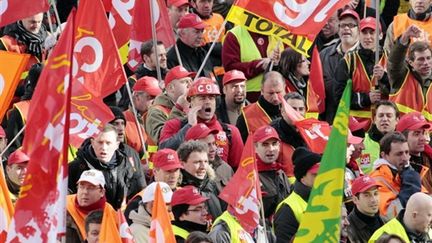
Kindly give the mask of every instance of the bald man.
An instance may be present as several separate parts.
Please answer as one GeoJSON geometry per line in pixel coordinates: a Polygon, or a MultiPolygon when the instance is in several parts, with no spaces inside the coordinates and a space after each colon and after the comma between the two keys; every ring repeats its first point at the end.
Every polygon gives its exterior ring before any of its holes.
{"type": "Polygon", "coordinates": [[[406,242],[429,242],[430,238],[428,234],[432,221],[432,197],[419,191],[411,196],[408,201],[405,209],[401,211],[397,217],[392,219],[376,231],[369,240],[369,243],[374,242],[383,234],[394,234],[399,236],[406,242]]]}

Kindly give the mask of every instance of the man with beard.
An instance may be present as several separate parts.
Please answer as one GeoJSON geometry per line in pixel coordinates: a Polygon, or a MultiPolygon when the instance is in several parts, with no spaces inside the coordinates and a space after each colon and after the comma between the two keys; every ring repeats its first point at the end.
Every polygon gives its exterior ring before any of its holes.
{"type": "Polygon", "coordinates": [[[201,196],[198,189],[193,186],[189,185],[175,191],[172,196],[171,201],[172,212],[174,216],[174,220],[171,222],[173,230],[177,243],[181,243],[185,242],[190,232],[194,231],[198,231],[202,232],[207,233],[208,225],[208,216],[209,210],[206,205],[206,202],[208,202],[209,198],[201,196]]]}
{"type": "Polygon", "coordinates": [[[17,149],[15,152],[11,153],[9,157],[5,172],[5,177],[10,196],[13,204],[18,200],[20,188],[24,180],[26,175],[29,158],[21,149],[17,149]]]}
{"type": "Polygon", "coordinates": [[[363,176],[355,179],[352,184],[351,190],[353,197],[353,201],[355,205],[354,210],[349,214],[348,219],[350,224],[348,227],[348,235],[350,242],[356,243],[359,242],[367,242],[367,241],[377,229],[384,225],[384,222],[379,215],[379,196],[378,185],[374,179],[368,176],[363,176]]]}
{"type": "Polygon", "coordinates": [[[281,74],[275,71],[272,71],[265,74],[262,83],[261,90],[261,94],[258,99],[258,101],[247,106],[242,109],[242,113],[239,117],[236,124],[237,127],[241,133],[242,138],[245,143],[249,134],[253,134],[259,127],[270,124],[272,120],[273,120],[281,116],[279,95],[285,96],[285,82],[281,74]]]}
{"type": "Polygon", "coordinates": [[[220,191],[228,182],[234,174],[233,169],[224,161],[217,155],[217,149],[215,136],[219,131],[215,129],[211,129],[207,127],[204,123],[199,123],[188,130],[185,136],[185,141],[195,140],[207,144],[208,148],[208,155],[209,163],[214,171],[215,173],[215,178],[213,179],[217,185],[220,191]]]}
{"type": "Polygon", "coordinates": [[[69,172],[68,183],[69,191],[73,193],[77,193],[77,183],[78,179],[84,171],[91,168],[102,172],[106,183],[106,201],[112,205],[114,209],[119,209],[122,205],[125,198],[130,198],[140,191],[144,186],[144,179],[142,175],[142,170],[136,168],[137,164],[131,160],[125,152],[119,148],[120,143],[116,129],[108,123],[96,137],[86,139],[78,150],[77,157],[69,165],[69,172]]]}
{"type": "Polygon", "coordinates": [[[207,145],[201,142],[195,141],[190,141],[188,142],[184,142],[177,151],[179,158],[183,165],[183,169],[181,169],[182,177],[181,187],[190,186],[196,187],[201,195],[205,196],[209,199],[206,204],[209,212],[213,219],[217,218],[225,209],[218,198],[219,192],[215,182],[209,178],[207,171],[209,170],[208,151],[207,145]]]}
{"type": "Polygon", "coordinates": [[[428,192],[432,192],[432,180],[431,159],[424,153],[426,144],[429,131],[432,127],[430,123],[426,121],[425,117],[419,112],[411,112],[402,116],[396,127],[396,131],[402,132],[407,139],[409,149],[410,157],[410,163],[413,168],[421,175],[423,175],[422,180],[422,184],[428,192]]]}
{"type": "Polygon", "coordinates": [[[380,147],[379,143],[382,137],[387,133],[395,131],[396,125],[399,119],[399,112],[395,104],[390,101],[384,100],[379,102],[376,106],[375,114],[373,118],[373,122],[372,126],[369,131],[365,135],[364,142],[363,140],[364,145],[363,158],[360,165],[362,171],[366,174],[370,174],[373,168],[373,164],[380,156],[380,147]]]}
{"type": "Polygon", "coordinates": [[[222,81],[223,83],[223,95],[220,103],[216,111],[217,116],[220,121],[234,125],[236,124],[238,118],[241,113],[241,109],[246,105],[246,79],[243,72],[236,70],[232,70],[225,73],[222,81]]]}
{"type": "Polygon", "coordinates": [[[216,96],[220,95],[219,88],[211,79],[202,77],[196,80],[189,89],[188,98],[190,101],[190,108],[187,114],[187,118],[179,119],[181,118],[172,119],[165,123],[161,133],[159,147],[162,148],[166,148],[177,149],[184,140],[186,132],[193,126],[199,123],[204,123],[208,128],[217,130],[220,132],[216,136],[217,153],[221,159],[225,161],[235,169],[240,161],[241,153],[237,152],[243,150],[243,144],[241,139],[239,130],[234,126],[230,124],[226,124],[218,121],[215,114],[216,104],[216,96]]]}

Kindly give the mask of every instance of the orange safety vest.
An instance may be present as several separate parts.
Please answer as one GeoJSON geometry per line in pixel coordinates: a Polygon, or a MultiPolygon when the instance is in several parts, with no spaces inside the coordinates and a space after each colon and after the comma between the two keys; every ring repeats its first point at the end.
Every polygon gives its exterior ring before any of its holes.
{"type": "Polygon", "coordinates": [[[25,101],[21,101],[14,104],[14,107],[17,109],[21,116],[24,125],[25,123],[26,125],[26,121],[28,116],[29,110],[30,100],[23,100],[25,101]]]}
{"type": "Polygon", "coordinates": [[[401,87],[396,93],[389,96],[389,100],[395,102],[398,108],[402,115],[410,112],[417,111],[422,113],[428,121],[432,121],[432,93],[431,89],[432,85],[427,89],[426,96],[423,93],[421,85],[414,76],[412,72],[409,70],[405,78],[401,87]]]}
{"type": "Polygon", "coordinates": [[[431,43],[432,41],[432,18],[430,18],[426,21],[422,21],[416,20],[409,18],[407,13],[403,13],[405,14],[399,14],[395,16],[394,15],[393,26],[394,40],[395,40],[403,34],[409,26],[414,25],[415,25],[419,28],[424,32],[424,36],[428,38],[428,40],[422,40],[431,43]]]}
{"type": "MultiPolygon", "coordinates": [[[[351,65],[351,58],[353,54],[354,56],[353,60],[354,62],[353,67],[352,78],[353,84],[352,91],[357,92],[368,93],[373,90],[375,85],[369,76],[360,57],[356,51],[351,55],[346,56],[344,59],[349,69],[350,69],[351,65]]],[[[368,128],[372,122],[372,107],[368,107],[361,110],[350,110],[350,115],[354,117],[359,121],[368,121],[368,128]]],[[[379,64],[384,67],[386,67],[387,57],[384,53],[380,59],[379,64]]]]}
{"type": "MultiPolygon", "coordinates": [[[[311,87],[311,84],[309,80],[307,83],[307,93],[305,98],[306,102],[307,113],[305,117],[310,118],[312,117],[318,119],[319,112],[318,105],[318,97],[311,87]]],[[[297,89],[289,80],[285,80],[286,88],[286,93],[294,92],[298,92],[299,93],[297,89]]]]}
{"type": "Polygon", "coordinates": [[[258,102],[253,103],[247,106],[243,107],[242,111],[245,121],[246,127],[247,125],[247,130],[249,134],[253,134],[259,127],[270,124],[271,120],[271,119],[264,110],[258,102]]]}
{"type": "Polygon", "coordinates": [[[282,163],[283,170],[288,177],[293,177],[294,175],[294,168],[292,160],[292,155],[295,149],[294,148],[292,145],[282,142],[281,143],[281,147],[279,155],[279,161],[283,162],[282,163]]]}
{"type": "MultiPolygon", "coordinates": [[[[141,143],[138,131],[138,129],[133,112],[129,110],[126,111],[122,113],[125,115],[126,121],[125,134],[125,141],[126,143],[137,151],[139,151],[143,150],[143,146],[141,143]]],[[[140,123],[140,129],[141,129],[144,141],[145,142],[147,141],[148,137],[145,131],[143,126],[140,123]]]]}
{"type": "Polygon", "coordinates": [[[216,38],[219,31],[222,26],[223,29],[221,33],[221,34],[217,40],[217,42],[221,42],[223,39],[225,35],[225,29],[223,25],[224,20],[223,16],[217,13],[212,13],[211,17],[207,19],[203,19],[203,22],[208,26],[204,29],[203,38],[203,44],[212,43],[216,38]]]}

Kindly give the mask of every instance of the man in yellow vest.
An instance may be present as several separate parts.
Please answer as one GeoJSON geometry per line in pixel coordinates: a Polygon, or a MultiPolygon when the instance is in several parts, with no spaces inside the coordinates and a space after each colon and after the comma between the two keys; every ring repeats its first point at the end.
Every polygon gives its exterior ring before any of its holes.
{"type": "Polygon", "coordinates": [[[21,149],[18,149],[9,156],[8,161],[5,172],[5,176],[7,185],[12,202],[15,203],[18,198],[21,185],[24,181],[26,175],[29,158],[21,149]]]}
{"type": "Polygon", "coordinates": [[[303,213],[306,209],[308,200],[319,168],[319,163],[321,159],[320,155],[312,152],[304,147],[299,147],[293,152],[294,171],[296,182],[294,183],[293,192],[277,206],[273,222],[274,232],[278,242],[290,242],[296,233],[300,224],[303,213]]]}
{"type": "Polygon", "coordinates": [[[375,232],[368,241],[370,243],[375,243],[379,237],[385,234],[393,234],[397,235],[405,241],[403,242],[429,242],[430,238],[428,232],[430,231],[430,227],[432,223],[432,197],[424,193],[418,192],[411,196],[408,201],[405,209],[400,212],[397,216],[375,231],[375,232]]]}
{"type": "Polygon", "coordinates": [[[279,95],[285,96],[285,82],[281,74],[275,71],[272,71],[265,74],[262,83],[261,90],[261,94],[258,99],[258,101],[247,106],[242,109],[242,113],[239,117],[237,121],[236,125],[240,132],[244,143],[245,143],[249,134],[253,134],[259,127],[270,124],[270,122],[281,116],[279,95]]]}
{"type": "MultiPolygon", "coordinates": [[[[90,169],[92,170],[87,170],[82,173],[77,183],[77,194],[68,195],[66,201],[67,214],[66,221],[66,242],[82,242],[86,239],[85,222],[85,218],[91,211],[98,210],[108,210],[112,212],[106,215],[115,215],[116,213],[110,204],[106,202],[105,191],[105,179],[101,171],[90,169]]],[[[118,222],[118,220],[114,220],[114,222],[118,222]]]]}
{"type": "Polygon", "coordinates": [[[174,221],[172,221],[173,232],[175,236],[178,243],[183,243],[186,239],[190,232],[195,231],[207,232],[208,226],[208,219],[207,221],[208,213],[207,208],[205,203],[208,199],[208,198],[201,196],[197,189],[193,186],[186,186],[179,189],[174,192],[171,200],[172,212],[174,216],[174,221]]]}
{"type": "Polygon", "coordinates": [[[392,23],[388,27],[384,47],[385,50],[390,53],[396,43],[398,38],[412,25],[416,25],[419,29],[419,36],[417,36],[418,40],[431,43],[432,39],[432,30],[431,5],[430,1],[422,0],[409,0],[410,8],[408,12],[406,13],[399,14],[395,16],[392,23]]]}

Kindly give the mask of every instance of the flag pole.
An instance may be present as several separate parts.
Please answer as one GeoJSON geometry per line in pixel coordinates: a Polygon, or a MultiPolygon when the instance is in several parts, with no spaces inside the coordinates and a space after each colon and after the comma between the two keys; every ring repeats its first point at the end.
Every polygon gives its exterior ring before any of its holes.
{"type": "Polygon", "coordinates": [[[7,145],[4,150],[0,153],[0,158],[3,157],[3,156],[6,152],[18,138],[24,131],[26,126],[26,124],[24,124],[24,126],[22,128],[16,135],[7,145]]]}
{"type": "Polygon", "coordinates": [[[375,13],[376,11],[375,18],[376,25],[375,38],[376,36],[375,43],[375,64],[378,64],[379,60],[379,45],[380,27],[380,13],[379,8],[380,4],[380,0],[375,0],[375,8],[376,6],[375,13]]]}
{"type": "Polygon", "coordinates": [[[227,20],[225,19],[220,28],[217,34],[217,35],[213,41],[212,44],[209,49],[200,67],[197,72],[194,80],[196,80],[200,75],[200,74],[204,67],[206,62],[208,59],[211,53],[214,48],[215,45],[221,34],[224,29],[227,22],[227,20]]]}
{"type": "MultiPolygon", "coordinates": [[[[281,40],[278,40],[278,41],[274,50],[273,51],[273,52],[279,49],[280,48],[281,40]]],[[[269,71],[272,71],[274,65],[274,61],[272,60],[270,64],[269,71]]]]}
{"type": "Polygon", "coordinates": [[[137,112],[133,101],[131,89],[128,80],[126,83],[126,87],[129,97],[132,110],[133,115],[134,113],[134,118],[137,125],[138,133],[142,147],[143,147],[144,157],[145,163],[148,165],[147,151],[145,147],[146,145],[144,141],[144,137],[140,128],[140,124],[138,118],[137,119],[138,114],[137,112]]]}
{"type": "Polygon", "coordinates": [[[60,34],[63,31],[61,25],[62,24],[59,17],[58,11],[56,6],[55,1],[52,1],[52,5],[54,10],[55,15],[58,25],[59,30],[60,28],[60,34]]]}
{"type": "Polygon", "coordinates": [[[159,84],[162,82],[161,68],[160,65],[158,52],[157,47],[157,42],[156,37],[157,39],[156,28],[155,23],[153,18],[154,16],[154,8],[153,4],[156,2],[157,5],[157,0],[148,0],[150,5],[150,13],[151,25],[152,37],[153,45],[156,61],[156,65],[157,77],[159,84]]]}

